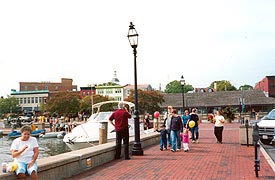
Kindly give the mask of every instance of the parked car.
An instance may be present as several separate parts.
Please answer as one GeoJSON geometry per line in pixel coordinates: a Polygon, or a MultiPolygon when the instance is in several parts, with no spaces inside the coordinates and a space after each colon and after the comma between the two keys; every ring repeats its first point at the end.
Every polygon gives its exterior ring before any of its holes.
{"type": "Polygon", "coordinates": [[[271,142],[275,137],[275,108],[268,113],[268,115],[264,116],[257,124],[259,128],[259,132],[260,140],[263,144],[269,145],[271,142]]]}
{"type": "Polygon", "coordinates": [[[19,119],[23,122],[31,122],[32,120],[32,118],[28,116],[20,116],[19,119]]]}

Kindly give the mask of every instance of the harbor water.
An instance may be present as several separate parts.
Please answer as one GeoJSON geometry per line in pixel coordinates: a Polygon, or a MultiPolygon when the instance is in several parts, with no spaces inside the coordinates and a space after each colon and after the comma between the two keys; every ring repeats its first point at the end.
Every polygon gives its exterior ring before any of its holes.
{"type": "MultiPolygon", "coordinates": [[[[38,159],[39,159],[60,154],[71,151],[63,141],[62,139],[56,138],[37,138],[37,139],[39,146],[39,154],[38,159]]],[[[11,152],[10,150],[11,144],[13,139],[10,139],[6,136],[2,136],[4,137],[0,137],[0,163],[5,162],[12,162],[13,160],[11,156],[11,152]]]]}

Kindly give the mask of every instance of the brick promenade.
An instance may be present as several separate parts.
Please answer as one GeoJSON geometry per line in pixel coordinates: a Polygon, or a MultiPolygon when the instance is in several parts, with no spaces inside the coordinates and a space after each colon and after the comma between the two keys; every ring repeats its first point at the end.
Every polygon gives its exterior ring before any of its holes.
{"type": "Polygon", "coordinates": [[[206,124],[200,124],[200,135],[199,144],[194,144],[190,143],[190,151],[188,152],[179,151],[174,153],[169,150],[163,151],[159,151],[159,145],[155,145],[144,149],[144,156],[131,156],[131,160],[115,160],[102,166],[92,169],[69,178],[66,180],[79,180],[102,179],[108,180],[121,179],[143,179],[149,180],[162,179],[201,180],[237,180],[268,179],[275,179],[275,173],[263,155],[261,153],[261,170],[259,173],[259,178],[255,178],[254,165],[254,146],[239,145],[239,123],[225,124],[223,136],[223,144],[217,144],[213,132],[213,124],[204,123],[206,124]]]}

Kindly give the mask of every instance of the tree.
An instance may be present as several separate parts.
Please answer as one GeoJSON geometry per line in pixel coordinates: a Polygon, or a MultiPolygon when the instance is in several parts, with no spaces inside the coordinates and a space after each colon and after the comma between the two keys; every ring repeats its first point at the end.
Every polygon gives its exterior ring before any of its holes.
{"type": "MultiPolygon", "coordinates": [[[[92,101],[91,96],[87,96],[82,99],[81,98],[80,105],[80,109],[79,111],[84,113],[85,114],[91,114],[92,112],[92,101]]],[[[103,96],[96,94],[97,95],[93,95],[93,104],[95,104],[101,102],[112,100],[114,99],[107,97],[109,96],[103,96]]],[[[113,106],[108,104],[110,106],[104,105],[102,106],[101,111],[108,111],[113,110],[113,106]]]]}
{"type": "Polygon", "coordinates": [[[108,82],[106,83],[100,84],[97,86],[114,86],[119,84],[112,82],[108,82]]]}
{"type": "MultiPolygon", "coordinates": [[[[147,113],[145,112],[152,113],[156,111],[160,111],[160,103],[161,105],[164,101],[163,95],[158,91],[153,90],[151,91],[145,91],[138,89],[138,97],[139,113],[142,114],[147,113]]],[[[131,90],[130,95],[126,98],[123,100],[127,101],[135,103],[134,102],[134,90],[131,90]]]]}
{"type": "Polygon", "coordinates": [[[240,86],[238,90],[253,90],[253,87],[250,85],[244,85],[240,86]]]}
{"type": "MultiPolygon", "coordinates": [[[[175,80],[171,82],[166,85],[165,93],[182,93],[182,87],[180,81],[175,80]]],[[[192,85],[187,84],[185,85],[184,86],[184,93],[187,93],[189,91],[193,91],[194,89],[192,85]]]]}
{"type": "Polygon", "coordinates": [[[0,114],[15,113],[19,113],[21,109],[18,101],[15,97],[8,96],[7,98],[0,98],[0,114]]]}
{"type": "Polygon", "coordinates": [[[233,91],[237,90],[236,87],[235,87],[230,83],[231,82],[226,80],[223,80],[219,81],[215,81],[211,83],[210,87],[213,88],[214,88],[214,85],[216,82],[217,88],[216,90],[219,91],[233,91]]]}
{"type": "Polygon", "coordinates": [[[58,92],[58,93],[54,95],[54,97],[49,100],[45,107],[46,110],[52,114],[54,113],[58,113],[60,115],[67,116],[71,117],[76,115],[79,110],[80,102],[80,96],[77,92],[61,91],[63,92],[58,92]]]}

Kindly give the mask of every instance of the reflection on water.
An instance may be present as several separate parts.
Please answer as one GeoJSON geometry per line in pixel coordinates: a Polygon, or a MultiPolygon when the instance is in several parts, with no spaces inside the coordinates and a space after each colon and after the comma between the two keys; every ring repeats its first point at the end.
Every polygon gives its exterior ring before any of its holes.
{"type": "MultiPolygon", "coordinates": [[[[37,138],[37,139],[39,146],[39,154],[38,159],[39,159],[60,154],[71,151],[66,145],[63,141],[62,139],[54,138],[37,138]]],[[[10,148],[12,141],[12,139],[8,139],[8,137],[6,136],[2,136],[4,137],[0,138],[0,162],[12,162],[11,151],[10,153],[10,148]]]]}

